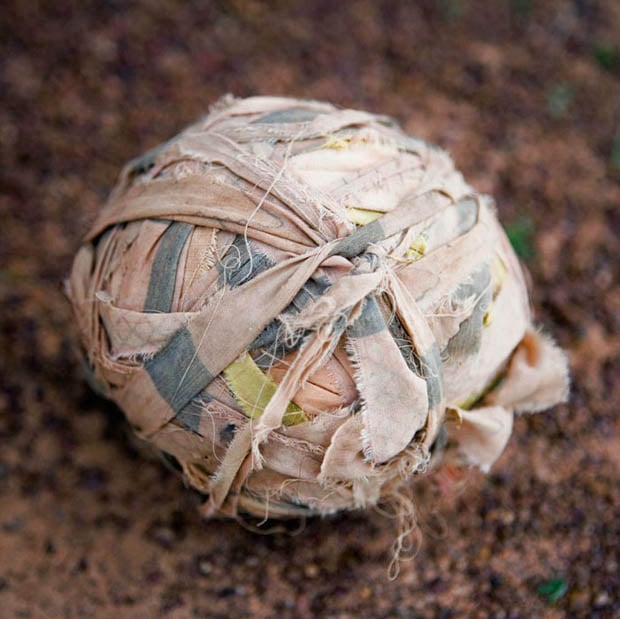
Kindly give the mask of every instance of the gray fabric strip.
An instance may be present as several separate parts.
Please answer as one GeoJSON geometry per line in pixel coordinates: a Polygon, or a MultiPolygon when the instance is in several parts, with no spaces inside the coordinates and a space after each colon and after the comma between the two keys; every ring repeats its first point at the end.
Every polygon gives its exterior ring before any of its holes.
{"type": "Polygon", "coordinates": [[[464,200],[459,202],[455,205],[456,207],[458,219],[458,234],[462,235],[469,231],[477,222],[478,218],[478,210],[479,210],[477,202],[470,200],[464,200]]]}
{"type": "Polygon", "coordinates": [[[357,318],[353,324],[348,327],[347,331],[349,336],[353,338],[363,338],[377,333],[386,328],[386,324],[375,296],[369,296],[364,300],[364,304],[361,315],[357,318]]]}
{"type": "Polygon", "coordinates": [[[426,382],[429,409],[433,409],[439,405],[442,401],[444,396],[443,379],[443,369],[441,357],[438,345],[434,344],[426,355],[422,356],[419,361],[421,373],[426,382]]]}
{"type": "Polygon", "coordinates": [[[264,254],[256,250],[255,246],[241,235],[237,235],[228,249],[217,265],[218,270],[220,274],[218,283],[222,286],[227,285],[234,288],[247,282],[255,277],[260,273],[274,266],[274,263],[264,254]]]}
{"type": "MultiPolygon", "coordinates": [[[[273,356],[279,358],[283,355],[297,348],[301,343],[302,333],[296,338],[291,339],[289,336],[286,342],[283,341],[277,342],[278,338],[282,333],[282,322],[277,318],[270,322],[267,326],[251,344],[249,350],[272,347],[267,353],[268,357],[273,361],[273,356]]],[[[309,279],[304,286],[297,294],[283,313],[288,314],[295,314],[302,310],[309,300],[314,300],[320,296],[332,285],[326,277],[320,277],[316,279],[309,279]]]]}
{"type": "Polygon", "coordinates": [[[442,361],[439,349],[435,343],[423,354],[415,350],[404,327],[396,315],[389,323],[388,328],[398,347],[409,369],[426,381],[429,409],[433,409],[441,402],[443,395],[442,361]]]}
{"type": "Polygon", "coordinates": [[[349,258],[357,256],[365,251],[373,243],[378,243],[384,239],[385,235],[379,219],[363,227],[358,228],[349,235],[336,244],[330,255],[340,255],[349,258]]]}
{"type": "Polygon", "coordinates": [[[473,296],[477,298],[476,303],[469,317],[462,322],[457,333],[451,337],[446,348],[448,356],[454,358],[474,354],[479,351],[481,343],[484,315],[488,310],[492,299],[491,274],[489,265],[485,264],[472,274],[467,283],[459,285],[454,296],[454,300],[463,300],[473,296]]]}
{"type": "Polygon", "coordinates": [[[171,311],[179,260],[184,247],[194,227],[190,224],[178,222],[172,222],[164,233],[159,243],[153,263],[148,289],[144,306],[144,312],[150,312],[167,313],[171,311]]]}
{"type": "Polygon", "coordinates": [[[301,108],[290,108],[282,110],[277,110],[267,114],[253,122],[262,124],[283,123],[294,123],[313,121],[318,115],[323,113],[316,110],[313,110],[301,108]]]}
{"type": "Polygon", "coordinates": [[[201,394],[199,399],[196,398],[192,400],[185,406],[181,410],[175,418],[182,423],[187,428],[196,434],[200,434],[200,424],[202,415],[206,404],[213,399],[212,397],[206,393],[201,394]]]}
{"type": "Polygon", "coordinates": [[[418,375],[422,374],[421,370],[419,366],[419,361],[408,335],[397,315],[394,313],[392,318],[388,324],[389,331],[396,343],[409,369],[418,375]]]}
{"type": "Polygon", "coordinates": [[[214,376],[210,373],[198,357],[190,332],[186,329],[182,329],[176,332],[164,349],[148,361],[144,366],[161,396],[177,414],[181,411],[191,399],[213,380],[214,376]]]}

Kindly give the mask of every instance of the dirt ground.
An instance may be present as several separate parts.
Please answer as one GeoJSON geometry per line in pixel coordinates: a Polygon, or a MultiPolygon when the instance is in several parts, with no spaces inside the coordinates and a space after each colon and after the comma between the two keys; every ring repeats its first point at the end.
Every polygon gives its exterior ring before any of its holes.
{"type": "Polygon", "coordinates": [[[367,617],[371,618],[550,617],[620,617],[620,458],[619,409],[620,293],[620,4],[615,0],[504,0],[496,2],[465,0],[355,2],[159,1],[88,3],[58,0],[5,2],[0,17],[0,616],[10,618],[367,617]],[[500,214],[530,271],[536,317],[569,352],[574,380],[570,403],[540,415],[518,418],[508,449],[487,478],[474,472],[458,492],[438,497],[429,481],[420,506],[424,543],[414,560],[403,564],[397,581],[386,579],[395,523],[372,511],[310,521],[298,534],[258,536],[231,522],[201,522],[195,509],[200,499],[156,459],[146,457],[129,436],[119,410],[92,394],[82,380],[74,346],[75,328],[61,287],[78,244],[124,162],[176,133],[226,92],[304,96],[395,115],[412,133],[447,147],[472,185],[496,197],[500,214]]]}

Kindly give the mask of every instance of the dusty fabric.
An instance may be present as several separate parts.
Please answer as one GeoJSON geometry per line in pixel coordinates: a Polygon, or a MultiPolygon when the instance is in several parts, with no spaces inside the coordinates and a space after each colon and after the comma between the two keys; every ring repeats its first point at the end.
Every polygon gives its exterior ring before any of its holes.
{"type": "Polygon", "coordinates": [[[405,134],[388,118],[310,101],[262,97],[240,100],[225,98],[203,119],[168,142],[127,165],[118,184],[77,254],[68,286],[90,371],[102,390],[124,410],[136,433],[176,458],[190,483],[209,497],[203,509],[206,515],[247,513],[280,517],[332,512],[374,504],[440,455],[447,435],[446,457],[455,463],[489,469],[509,439],[514,411],[541,410],[567,397],[566,358],[550,339],[534,330],[521,268],[494,214],[493,202],[467,185],[444,151],[405,134]]]}

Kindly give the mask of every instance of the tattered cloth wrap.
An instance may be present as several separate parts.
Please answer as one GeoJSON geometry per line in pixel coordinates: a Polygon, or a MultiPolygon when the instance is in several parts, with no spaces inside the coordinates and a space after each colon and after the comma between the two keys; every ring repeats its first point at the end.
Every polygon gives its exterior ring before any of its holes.
{"type": "Polygon", "coordinates": [[[532,325],[526,288],[520,266],[494,214],[492,201],[469,187],[444,151],[405,134],[389,118],[312,101],[263,97],[241,100],[228,97],[217,103],[208,116],[158,148],[129,163],[77,255],[68,287],[93,380],[124,410],[136,433],[176,459],[190,484],[209,496],[204,506],[205,515],[249,514],[274,517],[320,514],[367,506],[394,495],[405,479],[426,469],[432,455],[444,452],[451,462],[488,469],[504,449],[512,429],[513,412],[542,410],[567,397],[567,372],[564,354],[532,325]]]}

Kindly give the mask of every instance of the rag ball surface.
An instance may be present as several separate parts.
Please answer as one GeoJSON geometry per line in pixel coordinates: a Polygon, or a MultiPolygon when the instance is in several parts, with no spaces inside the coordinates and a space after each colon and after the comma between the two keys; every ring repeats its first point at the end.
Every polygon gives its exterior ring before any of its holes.
{"type": "Polygon", "coordinates": [[[249,514],[274,517],[320,514],[372,505],[388,497],[441,456],[452,464],[488,469],[504,449],[511,432],[514,412],[539,411],[567,397],[566,358],[550,339],[534,330],[522,269],[495,215],[492,200],[469,187],[445,151],[404,133],[390,118],[313,101],[269,97],[225,98],[216,104],[207,116],[161,146],[128,164],[76,256],[68,286],[92,383],[121,407],[137,434],[176,459],[189,483],[209,497],[202,508],[206,515],[249,514]]]}

